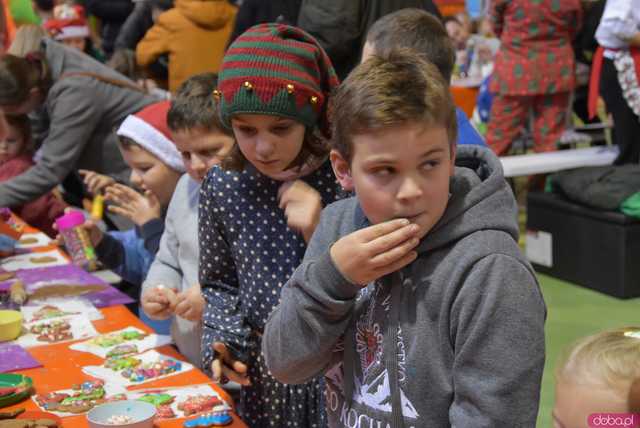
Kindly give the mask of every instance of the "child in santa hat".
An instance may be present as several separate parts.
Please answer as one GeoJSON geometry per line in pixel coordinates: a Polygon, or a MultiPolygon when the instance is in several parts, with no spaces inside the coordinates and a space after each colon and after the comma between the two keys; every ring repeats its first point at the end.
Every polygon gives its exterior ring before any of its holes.
{"type": "Polygon", "coordinates": [[[90,29],[82,6],[78,5],[73,6],[65,4],[54,7],[53,17],[45,22],[43,26],[52,38],[68,46],[79,50],[101,62],[105,61],[104,53],[94,47],[91,37],[90,29]]]}
{"type": "Polygon", "coordinates": [[[113,270],[132,286],[125,291],[134,298],[139,299],[140,288],[159,247],[160,239],[164,229],[164,215],[180,176],[186,171],[181,156],[171,139],[166,119],[170,103],[164,101],[147,106],[139,112],[126,118],[117,131],[120,150],[125,161],[131,169],[130,183],[140,191],[114,181],[109,177],[83,170],[81,172],[89,192],[94,194],[104,193],[106,201],[110,203],[108,210],[127,218],[134,223],[135,227],[129,230],[103,233],[92,219],[84,223],[98,258],[106,268],[113,270]]]}

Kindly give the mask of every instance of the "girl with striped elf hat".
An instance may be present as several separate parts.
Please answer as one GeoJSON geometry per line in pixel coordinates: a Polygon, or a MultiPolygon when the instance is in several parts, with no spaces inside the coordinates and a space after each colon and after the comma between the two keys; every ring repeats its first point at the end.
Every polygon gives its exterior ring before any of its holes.
{"type": "Polygon", "coordinates": [[[203,317],[203,367],[211,369],[214,380],[222,383],[230,379],[243,385],[239,409],[244,420],[252,427],[279,425],[306,427],[326,426],[322,379],[313,379],[304,385],[283,385],[270,376],[261,355],[261,335],[269,314],[278,303],[281,288],[300,262],[323,207],[339,198],[341,191],[334,177],[328,157],[327,141],[330,136],[327,115],[327,101],[338,80],[328,57],[314,38],[298,28],[281,24],[260,24],[249,29],[232,43],[225,56],[220,70],[218,87],[213,96],[219,107],[222,123],[233,131],[237,144],[221,168],[211,168],[201,188],[199,225],[201,286],[206,305],[203,317]]]}

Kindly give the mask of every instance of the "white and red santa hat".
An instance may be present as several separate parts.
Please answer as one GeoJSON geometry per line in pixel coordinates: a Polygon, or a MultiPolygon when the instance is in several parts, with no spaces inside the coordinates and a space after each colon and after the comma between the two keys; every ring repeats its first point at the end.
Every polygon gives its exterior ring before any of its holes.
{"type": "Polygon", "coordinates": [[[86,38],[90,37],[90,30],[84,12],[84,8],[79,5],[72,6],[64,4],[55,7],[53,17],[44,24],[44,27],[52,38],[59,41],[64,39],[81,37],[86,38]]]}
{"type": "Polygon", "coordinates": [[[129,138],[142,147],[157,157],[172,169],[182,173],[186,171],[181,155],[172,141],[170,131],[167,124],[167,114],[171,104],[170,100],[152,104],[144,108],[135,114],[127,116],[117,131],[117,135],[129,138]]]}

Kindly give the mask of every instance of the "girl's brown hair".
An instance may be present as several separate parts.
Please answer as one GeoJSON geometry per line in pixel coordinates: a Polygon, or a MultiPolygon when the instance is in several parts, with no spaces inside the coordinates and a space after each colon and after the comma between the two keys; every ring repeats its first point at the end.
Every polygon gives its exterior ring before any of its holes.
{"type": "Polygon", "coordinates": [[[45,59],[41,57],[39,52],[29,53],[25,58],[8,54],[0,57],[0,106],[16,106],[21,104],[29,98],[32,89],[39,89],[43,94],[47,93],[51,83],[50,73],[45,59]]]}

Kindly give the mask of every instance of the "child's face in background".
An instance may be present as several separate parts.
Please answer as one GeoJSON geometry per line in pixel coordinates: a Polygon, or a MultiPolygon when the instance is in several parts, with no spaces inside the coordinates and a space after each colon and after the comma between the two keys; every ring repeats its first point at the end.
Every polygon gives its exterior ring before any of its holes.
{"type": "MultiPolygon", "coordinates": [[[[7,124],[6,127],[6,138],[0,138],[0,165],[18,156],[22,153],[24,146],[24,138],[15,127],[7,124]]],[[[4,123],[4,117],[2,119],[4,123]]]]}
{"type": "Polygon", "coordinates": [[[253,164],[262,174],[274,178],[280,173],[286,170],[299,153],[303,144],[305,133],[305,126],[295,120],[276,116],[264,115],[242,114],[233,117],[232,122],[233,131],[239,148],[247,160],[253,164]]]}
{"type": "Polygon", "coordinates": [[[626,396],[622,391],[617,391],[604,385],[580,384],[566,380],[559,379],[556,384],[555,395],[555,403],[552,415],[554,428],[585,428],[589,427],[588,419],[590,414],[599,413],[628,413],[628,402],[626,396]]]}
{"type": "Polygon", "coordinates": [[[86,47],[86,39],[83,37],[70,37],[62,40],[63,44],[72,48],[78,49],[79,51],[84,52],[86,47]]]}
{"type": "Polygon", "coordinates": [[[158,199],[162,207],[167,207],[170,201],[177,183],[181,174],[169,167],[157,157],[141,147],[136,145],[126,146],[120,145],[120,149],[124,159],[131,169],[131,175],[130,180],[132,185],[142,190],[152,192],[158,199]]]}
{"type": "Polygon", "coordinates": [[[173,140],[181,154],[188,174],[196,181],[201,183],[209,170],[214,166],[219,164],[222,160],[230,151],[234,144],[234,138],[216,130],[208,130],[204,128],[194,128],[196,129],[184,130],[172,132],[173,140]]]}
{"type": "Polygon", "coordinates": [[[406,218],[420,227],[419,238],[423,238],[442,216],[447,206],[449,195],[449,181],[454,171],[455,154],[452,154],[446,129],[442,126],[426,127],[421,124],[407,124],[372,134],[357,135],[353,137],[353,155],[350,165],[337,151],[332,151],[331,160],[335,171],[342,186],[349,191],[354,190],[365,214],[371,223],[375,224],[398,218],[406,218]]]}
{"type": "Polygon", "coordinates": [[[448,21],[445,25],[447,32],[449,36],[452,40],[457,50],[465,49],[466,45],[469,35],[461,24],[457,22],[453,21],[448,21]]]}

